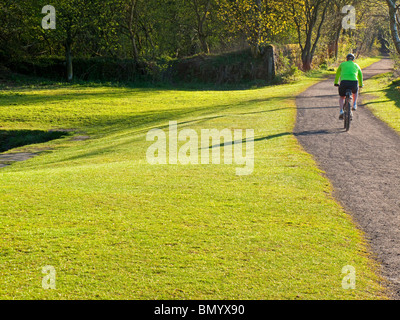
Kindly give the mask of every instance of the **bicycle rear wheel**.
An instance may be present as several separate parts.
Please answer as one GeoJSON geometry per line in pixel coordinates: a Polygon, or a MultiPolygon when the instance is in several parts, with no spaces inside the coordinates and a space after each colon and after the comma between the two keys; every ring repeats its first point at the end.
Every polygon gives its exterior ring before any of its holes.
{"type": "Polygon", "coordinates": [[[346,99],[346,101],[344,109],[344,128],[346,131],[346,132],[350,130],[351,116],[351,109],[350,100],[348,99],[346,99]]]}

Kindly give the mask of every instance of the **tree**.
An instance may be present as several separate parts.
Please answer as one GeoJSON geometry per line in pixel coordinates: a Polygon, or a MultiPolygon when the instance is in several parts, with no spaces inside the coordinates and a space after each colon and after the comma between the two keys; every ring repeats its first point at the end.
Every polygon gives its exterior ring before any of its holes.
{"type": "Polygon", "coordinates": [[[25,58],[39,54],[40,41],[37,39],[36,34],[41,27],[37,21],[40,21],[40,11],[41,7],[37,0],[23,2],[12,0],[1,0],[0,5],[0,58],[7,59],[14,58],[25,58]]]}
{"type": "Polygon", "coordinates": [[[207,35],[205,31],[205,26],[207,18],[210,13],[211,3],[212,5],[212,0],[189,0],[190,4],[191,4],[196,17],[196,25],[195,29],[200,42],[201,50],[205,53],[209,53],[210,49],[207,43],[207,35]]]}
{"type": "Polygon", "coordinates": [[[210,9],[212,4],[212,0],[190,0],[191,3],[193,7],[193,9],[195,13],[197,25],[196,26],[196,31],[200,42],[201,48],[204,53],[209,53],[209,47],[207,43],[207,35],[205,31],[205,26],[206,20],[210,12],[210,9]]]}
{"type": "Polygon", "coordinates": [[[107,40],[114,38],[108,35],[111,33],[115,36],[117,27],[116,18],[116,13],[113,8],[118,4],[118,0],[105,0],[101,1],[91,0],[54,0],[53,5],[56,10],[56,16],[57,26],[55,30],[46,30],[48,40],[63,45],[66,63],[66,76],[68,81],[72,81],[73,77],[73,62],[72,58],[74,47],[79,46],[79,51],[82,56],[87,52],[98,55],[101,48],[100,43],[105,48],[109,48],[111,42],[107,40]],[[97,47],[97,50],[92,49],[97,47]]]}
{"type": "Polygon", "coordinates": [[[254,56],[258,56],[260,52],[260,47],[269,43],[273,36],[283,31],[287,23],[287,12],[286,12],[288,1],[278,0],[220,0],[220,16],[230,27],[232,31],[245,34],[247,40],[251,47],[254,56]]]}
{"type": "Polygon", "coordinates": [[[306,71],[310,70],[317,46],[321,36],[322,27],[326,19],[326,15],[328,8],[331,3],[331,0],[291,0],[290,12],[297,31],[298,43],[300,45],[303,70],[306,71]]]}
{"type": "Polygon", "coordinates": [[[129,0],[125,2],[123,8],[125,22],[123,25],[123,27],[128,33],[132,48],[132,56],[135,61],[138,61],[139,57],[139,52],[137,42],[138,33],[139,25],[139,13],[141,1],[139,0],[129,0]]]}
{"type": "Polygon", "coordinates": [[[328,44],[329,48],[329,53],[333,55],[336,61],[338,59],[339,49],[339,45],[340,37],[343,31],[342,23],[343,19],[343,15],[342,10],[343,7],[348,4],[348,0],[332,0],[332,6],[330,6],[329,15],[330,19],[329,23],[329,27],[327,31],[328,44]]]}
{"type": "Polygon", "coordinates": [[[388,19],[388,14],[384,10],[382,13],[382,4],[375,1],[363,2],[359,1],[357,8],[357,30],[356,34],[357,50],[357,55],[360,55],[371,50],[375,44],[375,40],[378,40],[382,45],[380,49],[387,52],[389,43],[385,39],[390,33],[389,27],[387,23],[388,19]]]}
{"type": "Polygon", "coordinates": [[[55,7],[56,11],[57,26],[55,30],[47,30],[51,35],[53,41],[59,42],[63,44],[65,50],[66,68],[67,81],[72,81],[73,77],[72,52],[72,47],[76,37],[81,28],[84,28],[88,18],[85,14],[86,7],[84,0],[56,0],[53,6],[55,7]]]}
{"type": "Polygon", "coordinates": [[[400,54],[400,38],[399,29],[400,21],[399,17],[400,17],[399,9],[399,5],[398,5],[396,0],[386,0],[389,10],[389,14],[390,28],[393,41],[397,52],[400,54]]]}

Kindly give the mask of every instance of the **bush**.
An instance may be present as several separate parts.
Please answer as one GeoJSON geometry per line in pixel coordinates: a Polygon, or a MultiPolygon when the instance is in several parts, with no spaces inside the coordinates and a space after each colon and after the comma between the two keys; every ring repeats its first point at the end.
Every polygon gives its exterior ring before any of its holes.
{"type": "Polygon", "coordinates": [[[179,82],[199,82],[221,84],[237,84],[247,82],[261,81],[267,84],[269,74],[265,56],[263,54],[258,58],[253,57],[250,50],[245,50],[216,55],[208,55],[202,54],[178,60],[174,63],[173,68],[174,72],[173,76],[173,80],[179,82]]]}
{"type": "MultiPolygon", "coordinates": [[[[136,62],[132,59],[118,59],[97,57],[91,58],[73,58],[73,71],[75,80],[90,81],[121,81],[125,82],[148,81],[167,81],[172,78],[171,66],[175,60],[166,56],[153,61],[144,61],[136,62]]],[[[66,63],[64,58],[60,57],[52,57],[48,58],[40,58],[28,61],[26,60],[10,61],[4,66],[15,72],[25,75],[47,78],[58,81],[66,79],[66,63]]]]}

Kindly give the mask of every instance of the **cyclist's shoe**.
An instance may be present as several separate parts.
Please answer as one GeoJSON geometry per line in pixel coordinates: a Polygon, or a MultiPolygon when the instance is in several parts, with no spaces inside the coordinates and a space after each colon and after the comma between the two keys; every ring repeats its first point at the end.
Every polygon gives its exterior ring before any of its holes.
{"type": "Polygon", "coordinates": [[[339,116],[339,120],[343,120],[344,119],[344,115],[342,112],[339,116]]]}
{"type": "Polygon", "coordinates": [[[357,104],[354,104],[352,109],[353,111],[357,111],[357,104]]]}

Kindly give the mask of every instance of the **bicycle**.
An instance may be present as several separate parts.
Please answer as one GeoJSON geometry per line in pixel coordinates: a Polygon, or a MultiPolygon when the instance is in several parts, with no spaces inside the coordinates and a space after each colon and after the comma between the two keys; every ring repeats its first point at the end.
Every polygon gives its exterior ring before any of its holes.
{"type": "Polygon", "coordinates": [[[346,95],[345,102],[343,110],[344,111],[343,115],[344,123],[344,128],[346,131],[347,133],[350,129],[350,124],[352,120],[352,114],[351,110],[352,102],[352,91],[351,89],[347,89],[346,91],[346,95]]]}

